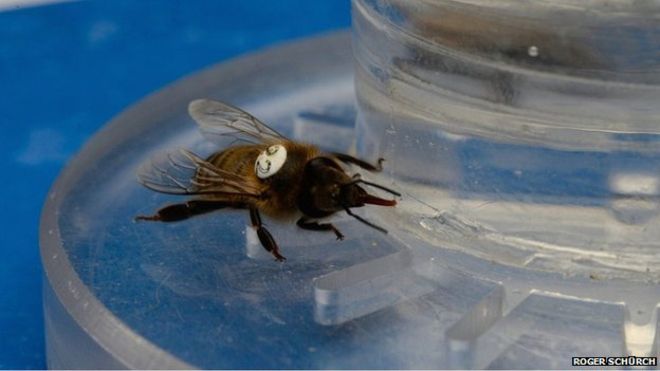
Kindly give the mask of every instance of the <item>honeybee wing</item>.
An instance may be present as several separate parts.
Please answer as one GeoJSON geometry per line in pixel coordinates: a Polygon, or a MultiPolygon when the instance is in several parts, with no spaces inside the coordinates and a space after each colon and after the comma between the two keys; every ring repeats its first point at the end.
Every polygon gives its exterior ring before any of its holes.
{"type": "Polygon", "coordinates": [[[288,139],[252,115],[234,106],[221,102],[208,99],[199,99],[191,102],[188,109],[190,115],[197,123],[204,136],[208,139],[219,144],[224,145],[238,141],[248,142],[253,144],[281,142],[288,139]]]}
{"type": "Polygon", "coordinates": [[[192,152],[181,148],[176,152],[169,152],[153,158],[141,166],[138,172],[138,180],[146,187],[155,191],[168,194],[185,195],[238,196],[259,197],[260,190],[247,182],[240,176],[223,170],[196,155],[192,152]]]}

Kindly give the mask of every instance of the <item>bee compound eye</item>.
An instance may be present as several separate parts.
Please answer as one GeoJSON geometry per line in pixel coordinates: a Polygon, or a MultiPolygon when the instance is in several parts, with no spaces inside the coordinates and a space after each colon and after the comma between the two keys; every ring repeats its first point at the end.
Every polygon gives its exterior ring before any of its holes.
{"type": "Polygon", "coordinates": [[[287,153],[285,146],[279,144],[268,147],[267,149],[260,153],[255,163],[255,171],[257,176],[261,179],[265,179],[273,175],[279,171],[286,161],[287,153]]]}

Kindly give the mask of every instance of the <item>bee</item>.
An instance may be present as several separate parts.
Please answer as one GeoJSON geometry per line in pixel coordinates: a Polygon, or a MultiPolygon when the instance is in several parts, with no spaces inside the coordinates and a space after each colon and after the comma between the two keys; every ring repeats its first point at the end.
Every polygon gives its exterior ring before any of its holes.
{"type": "Polygon", "coordinates": [[[386,230],[353,213],[351,209],[367,205],[396,206],[396,200],[384,199],[368,193],[362,186],[370,186],[400,197],[399,193],[380,185],[363,180],[359,174],[349,176],[340,164],[351,164],[372,172],[382,171],[382,158],[374,165],[347,154],[323,151],[316,146],[288,139],[250,114],[236,107],[220,102],[207,99],[191,101],[188,112],[197,123],[204,136],[217,142],[231,140],[230,146],[211,154],[206,160],[185,149],[167,154],[165,164],[150,161],[139,170],[138,179],[145,187],[161,193],[192,196],[187,201],[162,207],[151,216],[139,215],[136,220],[174,222],[226,208],[249,210],[250,219],[261,244],[278,261],[285,260],[275,240],[261,220],[261,213],[277,220],[297,220],[296,225],[304,230],[333,232],[339,241],[345,237],[332,223],[322,223],[318,220],[342,211],[371,227],[387,234],[386,230]]]}

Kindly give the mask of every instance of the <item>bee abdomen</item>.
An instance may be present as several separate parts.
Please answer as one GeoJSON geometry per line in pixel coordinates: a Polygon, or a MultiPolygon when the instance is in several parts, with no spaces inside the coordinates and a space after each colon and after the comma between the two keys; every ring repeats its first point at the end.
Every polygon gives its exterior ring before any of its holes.
{"type": "Polygon", "coordinates": [[[228,148],[222,151],[217,152],[208,157],[207,161],[211,163],[220,169],[237,174],[246,175],[253,171],[254,166],[254,162],[259,153],[260,149],[255,146],[237,146],[228,148]]]}

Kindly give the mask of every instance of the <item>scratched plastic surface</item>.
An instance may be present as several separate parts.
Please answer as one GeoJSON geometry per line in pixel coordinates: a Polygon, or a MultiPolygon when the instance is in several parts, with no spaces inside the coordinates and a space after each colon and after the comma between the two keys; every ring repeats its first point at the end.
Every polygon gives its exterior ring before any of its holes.
{"type": "MultiPolygon", "coordinates": [[[[601,205],[572,204],[557,196],[554,202],[539,202],[532,185],[500,181],[509,168],[493,168],[484,158],[502,159],[519,156],[506,141],[472,143],[472,138],[398,116],[408,111],[399,102],[389,101],[391,111],[376,110],[370,105],[382,98],[376,88],[366,91],[371,75],[358,76],[359,117],[355,136],[356,109],[350,41],[347,35],[305,41],[200,73],[148,99],[115,120],[86,147],[60,179],[46,206],[42,228],[42,253],[47,275],[45,295],[50,367],[231,368],[568,368],[574,355],[657,354],[656,307],[659,296],[657,265],[651,264],[655,256],[634,260],[628,270],[606,262],[608,258],[617,263],[619,250],[643,252],[656,247],[657,214],[640,219],[630,205],[615,213],[601,205]],[[152,154],[181,145],[206,154],[214,147],[203,140],[186,114],[187,102],[200,96],[225,100],[241,106],[296,139],[311,141],[332,149],[350,151],[354,145],[365,158],[386,157],[386,172],[364,175],[404,193],[397,209],[363,209],[358,212],[390,230],[386,236],[340,214],[334,221],[348,238],[338,243],[332,235],[300,231],[296,227],[265,220],[288,260],[279,265],[257,243],[244,211],[218,213],[175,224],[133,223],[133,215],[150,212],[176,198],[155,194],[137,185],[134,170],[152,154]],[[611,244],[574,245],[590,226],[596,230],[588,235],[612,239],[611,244]],[[531,214],[547,226],[547,236],[532,228],[531,214]],[[468,186],[485,183],[498,192],[468,186]],[[624,249],[612,241],[630,241],[624,249]],[[629,215],[624,224],[616,215],[629,215]]],[[[576,169],[573,156],[553,158],[558,183],[576,169]]],[[[534,166],[551,162],[529,156],[520,176],[544,174],[534,166]]],[[[625,179],[607,182],[624,192],[640,192],[625,179]]],[[[355,12],[356,37],[364,37],[365,20],[355,12]]],[[[534,153],[534,144],[527,143],[527,153],[534,153]]],[[[569,185],[561,184],[559,191],[568,192],[569,185]]],[[[644,184],[655,184],[648,174],[644,184]]],[[[388,81],[388,73],[377,75],[388,81]]]]}

